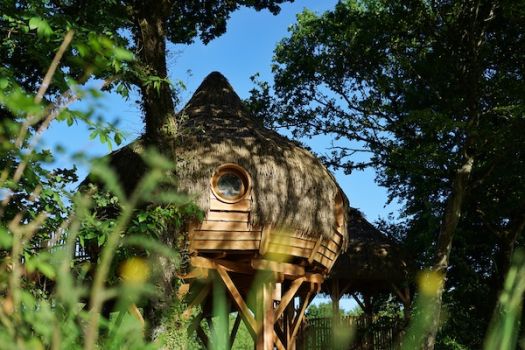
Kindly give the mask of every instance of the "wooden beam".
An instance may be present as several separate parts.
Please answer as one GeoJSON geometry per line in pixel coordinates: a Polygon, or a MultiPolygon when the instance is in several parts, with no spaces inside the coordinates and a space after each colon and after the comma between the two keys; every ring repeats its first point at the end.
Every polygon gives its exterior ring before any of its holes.
{"type": "Polygon", "coordinates": [[[207,269],[199,267],[192,269],[189,273],[182,275],[176,275],[181,279],[204,279],[208,278],[208,269],[207,269]]]}
{"type": "Polygon", "coordinates": [[[179,286],[179,287],[176,294],[178,300],[183,300],[186,296],[188,293],[190,289],[190,284],[188,283],[184,283],[179,286]]]}
{"type": "Polygon", "coordinates": [[[321,274],[313,273],[306,273],[305,275],[306,281],[318,284],[320,285],[321,284],[324,282],[324,278],[321,274]]]}
{"type": "Polygon", "coordinates": [[[197,294],[189,304],[185,311],[183,313],[183,319],[187,319],[191,316],[192,310],[194,307],[202,303],[203,301],[207,296],[211,288],[211,284],[210,283],[206,283],[197,294]]]}
{"type": "Polygon", "coordinates": [[[339,301],[341,297],[340,290],[339,281],[338,279],[334,279],[333,281],[332,279],[331,293],[332,307],[333,317],[336,317],[338,321],[340,318],[339,301]]]}
{"type": "Polygon", "coordinates": [[[209,343],[209,339],[207,335],[203,329],[199,321],[199,324],[197,325],[196,332],[198,337],[201,341],[206,349],[207,348],[208,348],[209,343]]]}
{"type": "Polygon", "coordinates": [[[143,317],[140,311],[136,305],[137,304],[131,304],[129,308],[129,311],[132,315],[134,317],[139,321],[142,327],[143,328],[144,328],[145,322],[143,317]]]}
{"type": "Polygon", "coordinates": [[[228,290],[242,318],[254,340],[256,339],[257,331],[257,323],[255,319],[252,315],[246,303],[225,269],[225,268],[220,265],[216,265],[216,269],[218,273],[228,290]]]}
{"type": "Polygon", "coordinates": [[[362,312],[366,312],[366,308],[362,301],[357,297],[356,293],[352,293],[350,294],[361,308],[364,311],[362,312]]]}
{"type": "Polygon", "coordinates": [[[229,345],[230,343],[230,349],[232,348],[241,322],[241,317],[240,312],[237,312],[237,315],[234,322],[230,335],[230,340],[229,345]]]}
{"type": "Polygon", "coordinates": [[[253,274],[253,270],[249,264],[231,261],[219,259],[215,260],[210,259],[198,256],[193,256],[190,261],[192,266],[197,267],[208,269],[217,269],[218,264],[225,270],[230,272],[234,272],[248,274],[253,274]]]}
{"type": "MultiPolygon", "coordinates": [[[[201,311],[199,314],[194,317],[188,327],[187,331],[188,335],[192,335],[193,332],[197,332],[198,329],[201,322],[203,318],[203,314],[201,311]]],[[[205,344],[203,345],[207,346],[207,344],[205,344]]]]}
{"type": "Polygon", "coordinates": [[[252,259],[251,264],[252,268],[258,270],[264,270],[282,273],[285,275],[294,276],[301,276],[305,275],[305,268],[294,264],[274,261],[263,259],[252,259]]]}
{"type": "Polygon", "coordinates": [[[293,299],[296,293],[302,284],[306,279],[305,277],[301,277],[293,281],[290,287],[282,298],[280,303],[278,307],[275,311],[274,319],[279,319],[286,308],[293,299]]]}
{"type": "Polygon", "coordinates": [[[262,231],[260,245],[259,250],[259,254],[262,256],[266,255],[269,246],[271,233],[271,226],[269,225],[265,225],[267,226],[264,226],[262,231]]]}
{"type": "Polygon", "coordinates": [[[312,264],[321,244],[323,239],[323,235],[320,235],[313,249],[312,250],[310,255],[308,259],[308,263],[311,264],[312,264]]]}
{"type": "Polygon", "coordinates": [[[404,294],[393,282],[391,285],[391,286],[395,293],[404,305],[406,305],[410,304],[410,298],[408,290],[408,288],[405,288],[404,294]]]}
{"type": "Polygon", "coordinates": [[[347,282],[341,290],[340,293],[341,297],[342,296],[347,293],[347,292],[351,287],[352,286],[351,282],[347,282]]]}
{"type": "MultiPolygon", "coordinates": [[[[275,330],[273,332],[273,342],[277,348],[279,350],[286,350],[286,349],[280,338],[275,330]]],[[[270,349],[273,350],[273,348],[270,349]]]]}
{"type": "Polygon", "coordinates": [[[290,344],[287,345],[291,347],[291,344],[295,343],[295,339],[299,330],[299,328],[304,317],[304,316],[306,309],[311,301],[315,295],[318,288],[314,288],[314,283],[311,283],[310,289],[307,293],[306,297],[304,299],[300,309],[293,323],[292,329],[292,333],[290,337],[290,344]]]}
{"type": "Polygon", "coordinates": [[[259,311],[257,316],[260,327],[257,335],[256,350],[274,350],[274,317],[272,293],[273,286],[273,282],[265,282],[257,291],[258,311],[259,311]]]}
{"type": "Polygon", "coordinates": [[[284,318],[284,322],[283,326],[285,335],[286,345],[288,349],[289,350],[294,350],[293,344],[291,344],[291,336],[293,324],[294,314],[296,313],[294,299],[292,299],[292,300],[287,307],[285,311],[284,318]]]}

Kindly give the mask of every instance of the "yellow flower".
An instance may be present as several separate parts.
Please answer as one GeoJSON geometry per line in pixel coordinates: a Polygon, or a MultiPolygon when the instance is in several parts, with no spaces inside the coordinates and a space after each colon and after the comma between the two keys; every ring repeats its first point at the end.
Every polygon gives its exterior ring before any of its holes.
{"type": "Polygon", "coordinates": [[[145,259],[136,257],[133,257],[123,262],[120,268],[120,275],[125,283],[136,284],[142,283],[146,281],[149,277],[149,267],[145,259]]]}
{"type": "Polygon", "coordinates": [[[433,296],[437,295],[439,291],[443,288],[444,278],[442,274],[438,272],[432,271],[427,271],[420,274],[418,278],[418,283],[420,292],[425,295],[429,296],[433,296]]]}

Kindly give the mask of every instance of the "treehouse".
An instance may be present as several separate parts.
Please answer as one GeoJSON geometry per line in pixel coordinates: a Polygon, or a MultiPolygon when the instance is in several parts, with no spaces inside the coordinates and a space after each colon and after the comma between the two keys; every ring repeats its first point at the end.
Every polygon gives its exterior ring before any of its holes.
{"type": "MultiPolygon", "coordinates": [[[[203,222],[188,222],[188,251],[191,270],[181,276],[187,283],[179,292],[186,295],[190,307],[202,304],[202,313],[195,321],[197,332],[205,343],[207,338],[199,327],[201,318],[210,316],[214,287],[218,280],[225,287],[232,310],[239,311],[231,336],[232,340],[242,319],[254,339],[257,349],[294,349],[295,341],[305,310],[317,292],[346,243],[346,225],[347,201],[330,172],[309,152],[295,143],[265,127],[250,115],[228,82],[220,73],[214,72],[205,79],[179,115],[181,133],[173,141],[175,153],[177,189],[192,196],[205,213],[203,222]],[[257,295],[253,301],[247,296],[253,292],[257,295]]],[[[134,153],[141,152],[140,141],[109,156],[115,169],[128,169],[130,160],[139,158],[134,153]]],[[[126,188],[133,187],[138,175],[129,173],[121,178],[126,188]]]]}

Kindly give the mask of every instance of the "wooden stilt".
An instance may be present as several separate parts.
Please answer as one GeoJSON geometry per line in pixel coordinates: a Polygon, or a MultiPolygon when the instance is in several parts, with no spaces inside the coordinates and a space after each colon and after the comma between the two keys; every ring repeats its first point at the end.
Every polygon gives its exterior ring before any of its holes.
{"type": "MultiPolygon", "coordinates": [[[[202,335],[199,335],[199,332],[200,324],[203,318],[203,315],[201,311],[200,313],[195,316],[191,322],[189,326],[187,332],[189,336],[195,332],[196,332],[198,337],[203,342],[202,335]]],[[[207,346],[206,342],[205,344],[204,342],[204,346],[207,346]]]]}
{"type": "Polygon", "coordinates": [[[230,335],[230,340],[229,345],[230,343],[230,350],[232,348],[240,325],[241,319],[241,317],[240,312],[238,312],[232,328],[230,335]]]}
{"type": "Polygon", "coordinates": [[[258,319],[259,329],[256,345],[256,350],[274,350],[274,319],[273,300],[272,296],[273,286],[273,282],[264,282],[258,292],[258,319]]]}
{"type": "Polygon", "coordinates": [[[136,305],[137,304],[131,304],[129,308],[130,313],[139,321],[142,327],[143,329],[145,325],[145,323],[144,319],[140,311],[136,305]]]}
{"type": "Polygon", "coordinates": [[[373,316],[373,312],[372,297],[369,295],[364,294],[366,295],[363,295],[365,310],[366,329],[364,349],[367,350],[373,350],[374,348],[373,339],[372,326],[373,316]]]}
{"type": "Polygon", "coordinates": [[[288,350],[293,350],[295,346],[294,345],[296,344],[291,344],[291,339],[292,329],[295,311],[295,296],[290,302],[286,308],[285,315],[284,326],[284,330],[283,330],[285,334],[286,344],[285,344],[288,350]]]}
{"type": "Polygon", "coordinates": [[[363,311],[364,312],[366,313],[366,307],[363,303],[355,293],[352,293],[351,295],[363,311]]]}
{"type": "Polygon", "coordinates": [[[290,287],[286,292],[284,296],[282,297],[281,302],[275,312],[275,316],[274,316],[276,320],[280,318],[285,309],[292,300],[295,295],[297,291],[305,280],[305,278],[301,277],[292,282],[291,286],[290,287]]]}
{"type": "Polygon", "coordinates": [[[339,320],[340,318],[339,302],[341,297],[339,285],[339,279],[335,279],[331,281],[331,291],[330,295],[332,303],[332,315],[335,320],[339,320]]]}
{"type": "Polygon", "coordinates": [[[222,266],[218,265],[216,267],[218,273],[228,290],[232,299],[242,318],[254,340],[256,339],[257,331],[257,323],[255,319],[252,315],[247,305],[242,296],[226,271],[222,266]]]}
{"type": "Polygon", "coordinates": [[[297,335],[305,313],[306,309],[315,295],[319,291],[319,286],[316,286],[315,283],[311,283],[310,288],[304,297],[302,297],[301,306],[297,314],[293,323],[292,332],[290,339],[290,344],[295,347],[295,343],[297,335]]]}
{"type": "Polygon", "coordinates": [[[211,288],[211,284],[207,283],[201,289],[189,304],[185,311],[183,313],[183,319],[187,319],[191,316],[192,310],[194,307],[201,304],[207,296],[211,288]]]}
{"type": "Polygon", "coordinates": [[[197,324],[196,332],[199,339],[203,344],[205,348],[208,348],[209,343],[209,339],[207,335],[203,329],[200,323],[200,321],[198,325],[197,324]]]}
{"type": "MultiPolygon", "coordinates": [[[[218,260],[201,257],[192,257],[192,263],[206,273],[201,274],[208,276],[218,276],[221,283],[226,287],[228,298],[233,304],[238,312],[232,331],[229,335],[230,348],[234,342],[241,320],[245,323],[253,339],[256,350],[295,350],[296,339],[303,321],[306,308],[319,290],[320,286],[324,279],[322,274],[315,272],[306,272],[303,266],[294,266],[289,263],[277,262],[261,259],[252,259],[249,264],[245,260],[237,262],[218,260]],[[245,299],[246,278],[242,276],[248,274],[253,275],[256,270],[264,274],[258,289],[255,307],[248,305],[245,299]],[[295,310],[295,304],[294,300],[297,295],[301,296],[298,310],[295,310]],[[282,289],[275,288],[279,282],[282,289]]],[[[201,304],[206,298],[210,298],[211,283],[208,279],[201,289],[187,293],[193,297],[184,315],[189,318],[193,306],[201,304]]],[[[209,341],[199,322],[193,327],[203,344],[209,341]]],[[[193,283],[203,283],[197,281],[193,279],[193,283]]]]}

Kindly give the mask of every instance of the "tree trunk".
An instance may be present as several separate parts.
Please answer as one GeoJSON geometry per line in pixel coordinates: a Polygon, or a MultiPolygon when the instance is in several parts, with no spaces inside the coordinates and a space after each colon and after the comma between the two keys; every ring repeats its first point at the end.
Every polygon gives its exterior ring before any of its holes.
{"type": "MultiPolygon", "coordinates": [[[[461,216],[462,206],[474,162],[474,156],[466,156],[463,165],[457,172],[453,180],[452,186],[452,190],[448,198],[438,238],[436,257],[432,270],[440,274],[444,279],[446,276],[446,271],[448,267],[453,238],[461,216]]],[[[438,331],[441,313],[442,298],[444,290],[444,282],[438,290],[434,299],[435,305],[434,304],[435,315],[432,315],[432,321],[429,329],[424,339],[423,345],[425,349],[430,350],[434,349],[437,331],[438,331]]]]}
{"type": "Polygon", "coordinates": [[[175,109],[172,97],[172,92],[167,75],[166,52],[166,21],[170,8],[169,1],[162,1],[150,2],[137,2],[134,15],[134,37],[139,61],[144,74],[145,80],[140,81],[139,86],[141,93],[145,125],[145,140],[147,144],[157,146],[158,150],[162,152],[166,145],[169,144],[176,132],[175,109]]]}
{"type": "MultiPolygon", "coordinates": [[[[170,0],[160,0],[158,1],[134,1],[132,6],[133,30],[137,60],[141,73],[138,80],[138,84],[141,94],[141,104],[145,126],[144,142],[148,146],[154,147],[159,152],[170,159],[174,158],[174,137],[177,131],[176,127],[175,110],[170,83],[168,81],[168,73],[166,59],[166,33],[167,17],[171,10],[170,0]]],[[[158,294],[149,300],[145,311],[145,317],[148,323],[148,332],[150,337],[154,338],[163,332],[162,321],[175,298],[175,290],[176,268],[171,261],[158,255],[156,263],[159,268],[154,283],[158,294]]],[[[160,237],[160,241],[170,247],[176,247],[177,240],[170,229],[169,234],[165,232],[164,237],[160,237]]]]}

